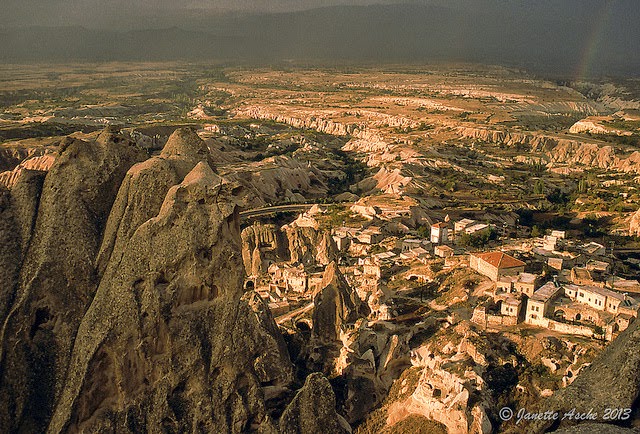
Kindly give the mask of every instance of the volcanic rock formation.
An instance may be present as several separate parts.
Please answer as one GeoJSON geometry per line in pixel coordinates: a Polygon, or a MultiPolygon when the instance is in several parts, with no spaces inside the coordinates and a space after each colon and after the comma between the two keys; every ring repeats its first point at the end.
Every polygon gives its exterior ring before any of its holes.
{"type": "Polygon", "coordinates": [[[2,290],[0,309],[9,312],[2,324],[0,378],[0,426],[14,432],[202,431],[207,432],[309,432],[310,427],[326,426],[347,432],[350,428],[335,412],[335,399],[326,379],[319,374],[311,378],[287,407],[294,391],[294,373],[285,344],[268,308],[256,293],[242,293],[243,268],[237,204],[240,186],[227,182],[214,173],[207,148],[193,131],[180,129],[171,136],[160,155],[143,162],[147,153],[122,135],[105,130],[94,143],[67,139],[42,184],[42,172],[23,171],[11,191],[0,191],[0,240],[7,249],[0,256],[2,290]]]}

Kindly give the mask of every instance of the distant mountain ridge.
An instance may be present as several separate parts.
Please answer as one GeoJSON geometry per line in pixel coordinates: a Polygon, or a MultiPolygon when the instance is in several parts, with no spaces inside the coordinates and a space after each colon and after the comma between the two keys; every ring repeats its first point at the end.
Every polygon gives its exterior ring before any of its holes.
{"type": "Polygon", "coordinates": [[[447,6],[418,4],[390,4],[367,6],[336,6],[289,13],[242,15],[177,15],[170,20],[140,20],[139,30],[97,30],[86,27],[36,27],[5,29],[0,32],[0,61],[140,60],[239,60],[255,62],[303,61],[422,62],[447,60],[502,64],[567,75],[579,72],[589,74],[636,75],[640,67],[640,31],[637,7],[625,11],[623,2],[576,1],[504,2],[481,0],[465,9],[459,0],[447,6]],[[150,29],[151,22],[167,27],[150,29]]]}

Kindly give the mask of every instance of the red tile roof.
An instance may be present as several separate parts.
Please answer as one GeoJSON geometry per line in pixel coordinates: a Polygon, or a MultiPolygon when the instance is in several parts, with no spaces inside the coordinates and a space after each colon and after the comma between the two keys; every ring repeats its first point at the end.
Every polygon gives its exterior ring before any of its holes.
{"type": "Polygon", "coordinates": [[[526,265],[525,263],[513,257],[502,252],[489,252],[487,253],[477,253],[473,255],[477,257],[482,260],[499,269],[505,269],[510,268],[521,267],[526,265]]]}
{"type": "Polygon", "coordinates": [[[447,228],[448,226],[448,224],[444,222],[440,222],[433,224],[432,227],[441,228],[447,228]]]}

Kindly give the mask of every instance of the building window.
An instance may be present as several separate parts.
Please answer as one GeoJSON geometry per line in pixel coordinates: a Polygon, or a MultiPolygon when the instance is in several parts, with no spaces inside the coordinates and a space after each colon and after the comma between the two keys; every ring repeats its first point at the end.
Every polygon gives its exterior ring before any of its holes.
{"type": "Polygon", "coordinates": [[[579,293],[580,298],[581,297],[584,297],[584,293],[579,293]]]}

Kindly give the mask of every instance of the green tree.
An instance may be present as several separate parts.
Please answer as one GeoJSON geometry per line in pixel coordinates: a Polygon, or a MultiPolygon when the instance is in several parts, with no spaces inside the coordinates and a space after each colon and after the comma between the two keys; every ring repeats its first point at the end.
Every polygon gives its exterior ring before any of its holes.
{"type": "Polygon", "coordinates": [[[545,192],[545,185],[542,179],[538,179],[534,185],[533,192],[535,194],[544,194],[545,192]]]}

